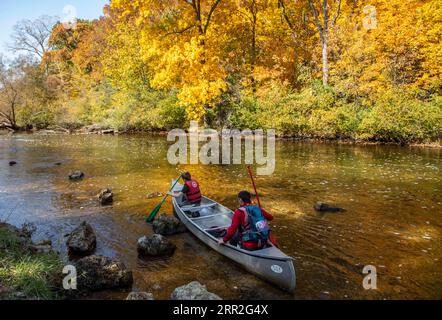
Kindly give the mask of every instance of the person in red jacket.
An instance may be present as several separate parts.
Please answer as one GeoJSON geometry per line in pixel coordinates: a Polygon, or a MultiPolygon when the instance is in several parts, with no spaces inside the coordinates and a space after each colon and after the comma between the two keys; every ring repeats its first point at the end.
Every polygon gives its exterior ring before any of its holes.
{"type": "MultiPolygon", "coordinates": [[[[202,198],[202,195],[200,190],[199,183],[194,179],[192,179],[191,175],[189,172],[185,172],[182,176],[182,177],[184,181],[184,185],[181,191],[179,192],[170,192],[169,194],[174,197],[179,197],[183,195],[183,193],[186,197],[187,203],[198,206],[200,206],[202,198]]],[[[198,217],[199,213],[198,212],[194,212],[192,216],[193,217],[198,217]]]]}
{"type": "MultiPolygon", "coordinates": [[[[251,198],[251,194],[246,191],[241,191],[238,195],[238,200],[241,208],[236,209],[233,216],[231,225],[227,231],[227,233],[224,238],[220,238],[218,242],[221,246],[222,245],[230,241],[234,245],[236,241],[240,243],[241,247],[247,250],[258,250],[263,248],[267,243],[267,241],[262,242],[260,241],[243,241],[244,235],[247,229],[251,229],[248,222],[249,218],[247,215],[247,210],[245,209],[249,206],[252,207],[251,198]],[[231,241],[233,238],[233,243],[231,241]]],[[[265,219],[265,220],[269,221],[273,220],[273,216],[262,208],[259,209],[265,219]]]]}

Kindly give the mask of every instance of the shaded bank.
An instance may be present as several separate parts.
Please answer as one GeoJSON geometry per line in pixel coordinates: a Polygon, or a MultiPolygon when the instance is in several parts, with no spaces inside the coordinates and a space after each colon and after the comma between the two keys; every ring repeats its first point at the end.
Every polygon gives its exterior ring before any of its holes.
{"type": "MultiPolygon", "coordinates": [[[[277,134],[275,136],[277,140],[283,141],[300,142],[333,144],[356,145],[366,146],[375,145],[392,145],[418,147],[437,148],[442,148],[442,141],[440,138],[431,140],[421,141],[410,141],[406,142],[402,141],[394,141],[382,139],[368,139],[341,137],[320,137],[300,135],[277,134]]],[[[37,130],[30,128],[26,129],[12,130],[4,130],[0,129],[0,135],[27,134],[50,135],[125,135],[129,136],[134,135],[145,135],[166,136],[169,131],[161,130],[138,130],[134,129],[128,130],[119,130],[110,128],[106,126],[102,127],[98,126],[102,129],[89,131],[88,126],[77,129],[67,129],[63,128],[55,130],[51,129],[41,129],[37,130]]]]}

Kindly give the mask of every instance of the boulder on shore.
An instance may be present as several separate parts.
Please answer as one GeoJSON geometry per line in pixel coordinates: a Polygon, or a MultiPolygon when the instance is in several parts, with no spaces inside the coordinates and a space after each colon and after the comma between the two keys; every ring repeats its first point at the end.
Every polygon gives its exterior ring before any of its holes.
{"type": "Polygon", "coordinates": [[[81,225],[76,228],[69,236],[67,240],[67,244],[70,254],[78,255],[83,256],[88,255],[93,253],[96,247],[96,237],[95,233],[93,229],[90,225],[85,222],[82,222],[81,225]]]}
{"type": "Polygon", "coordinates": [[[112,203],[113,203],[113,193],[111,189],[109,188],[108,188],[101,190],[101,191],[98,196],[99,201],[101,205],[108,205],[112,203]]]}
{"type": "Polygon", "coordinates": [[[166,235],[164,236],[171,235],[186,232],[186,227],[176,218],[163,213],[158,219],[154,221],[152,225],[153,231],[157,234],[166,235]]]}
{"type": "Polygon", "coordinates": [[[75,171],[69,174],[69,180],[78,181],[83,179],[85,175],[83,172],[79,171],[75,171]]]}
{"type": "Polygon", "coordinates": [[[337,207],[321,202],[316,202],[314,206],[314,208],[316,211],[323,212],[341,212],[346,211],[342,208],[337,207]]]}
{"type": "Polygon", "coordinates": [[[126,300],[155,300],[152,293],[142,292],[132,292],[127,296],[126,300]]]}
{"type": "Polygon", "coordinates": [[[215,294],[207,291],[207,287],[196,281],[194,281],[186,285],[176,288],[171,295],[171,300],[223,300],[219,296],[215,294]]]}
{"type": "Polygon", "coordinates": [[[81,259],[76,262],[77,273],[78,275],[77,283],[79,291],[96,291],[108,289],[127,288],[132,286],[133,280],[132,271],[128,270],[122,262],[103,256],[93,255],[81,259]]]}
{"type": "Polygon", "coordinates": [[[157,234],[150,236],[145,236],[139,239],[137,246],[137,250],[140,256],[168,256],[173,254],[176,248],[176,246],[167,239],[161,235],[157,234]]]}

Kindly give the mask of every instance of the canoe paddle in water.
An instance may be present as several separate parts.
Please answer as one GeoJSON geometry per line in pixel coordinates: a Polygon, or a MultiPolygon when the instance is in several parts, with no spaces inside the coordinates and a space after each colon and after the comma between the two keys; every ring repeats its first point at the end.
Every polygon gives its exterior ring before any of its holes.
{"type": "MultiPolygon", "coordinates": [[[[161,207],[169,195],[170,194],[166,194],[163,198],[161,202],[153,209],[149,215],[146,220],[147,223],[151,223],[155,218],[161,208],[161,207]]],[[[182,173],[176,180],[169,191],[170,192],[171,192],[182,176],[182,173]]]]}

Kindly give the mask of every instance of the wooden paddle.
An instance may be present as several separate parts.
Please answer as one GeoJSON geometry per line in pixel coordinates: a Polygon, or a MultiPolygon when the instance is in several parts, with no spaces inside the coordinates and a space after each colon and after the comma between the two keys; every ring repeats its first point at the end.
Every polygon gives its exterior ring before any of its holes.
{"type": "Polygon", "coordinates": [[[261,209],[261,206],[258,193],[256,187],[255,182],[253,176],[252,170],[250,166],[247,166],[248,171],[252,182],[255,193],[259,208],[261,209]]]}
{"type": "MultiPolygon", "coordinates": [[[[260,202],[259,197],[255,183],[253,176],[252,170],[250,166],[247,166],[248,170],[253,186],[258,204],[259,208],[262,210],[262,208],[260,202]]],[[[270,232],[269,237],[270,242],[277,247],[278,247],[277,241],[275,237],[274,237],[272,232],[270,232]]]]}
{"type": "MultiPolygon", "coordinates": [[[[161,208],[161,207],[169,195],[170,194],[166,194],[162,200],[151,212],[146,220],[147,223],[151,223],[155,218],[161,208]]],[[[182,173],[176,180],[169,191],[170,192],[171,192],[182,176],[182,173]]]]}

